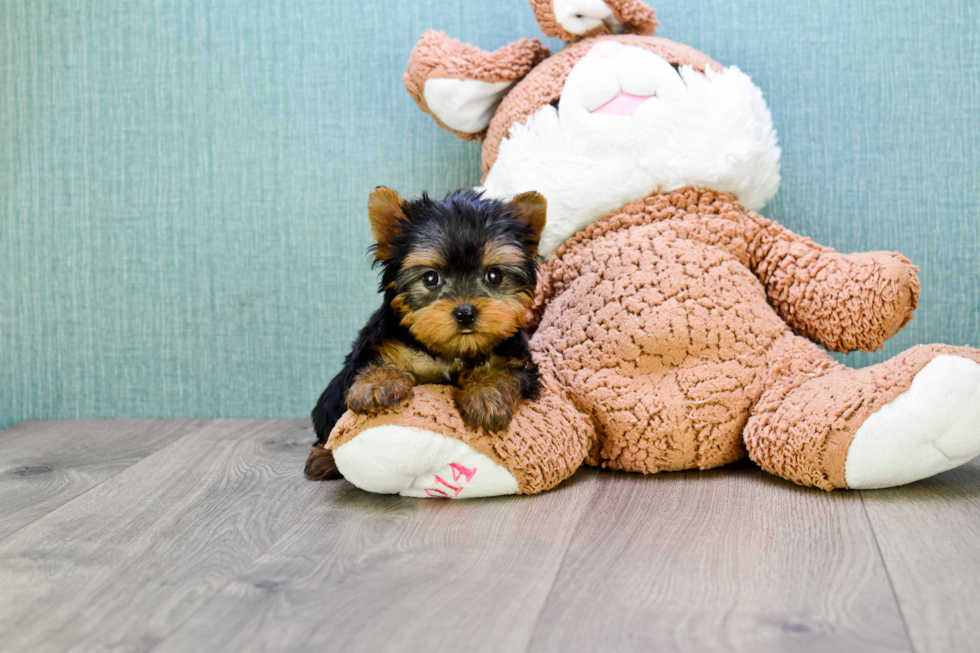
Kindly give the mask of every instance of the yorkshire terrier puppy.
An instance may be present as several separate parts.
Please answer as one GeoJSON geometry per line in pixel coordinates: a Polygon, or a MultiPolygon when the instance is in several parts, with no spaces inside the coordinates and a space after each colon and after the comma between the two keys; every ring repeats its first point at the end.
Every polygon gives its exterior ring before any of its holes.
{"type": "Polygon", "coordinates": [[[324,391],[311,414],[318,440],[306,464],[306,476],[314,481],[341,477],[325,444],[335,423],[347,409],[360,414],[374,414],[395,408],[413,396],[413,385],[433,383],[456,385],[455,400],[466,426],[491,432],[506,429],[522,399],[536,399],[541,388],[524,329],[525,317],[533,298],[537,279],[536,248],[546,220],[546,199],[536,192],[523,193],[509,203],[488,199],[473,191],[459,191],[438,202],[427,197],[407,202],[394,191],[380,186],[369,195],[368,215],[375,243],[371,248],[375,265],[381,268],[380,290],[384,295],[383,303],[359,334],[341,370],[324,391]]]}

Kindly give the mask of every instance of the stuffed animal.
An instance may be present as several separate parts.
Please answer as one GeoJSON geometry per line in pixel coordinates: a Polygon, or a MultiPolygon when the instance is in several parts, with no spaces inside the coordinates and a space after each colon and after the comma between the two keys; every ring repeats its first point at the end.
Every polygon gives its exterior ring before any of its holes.
{"type": "Polygon", "coordinates": [[[910,321],[920,291],[916,267],[898,253],[840,254],[755,213],[778,191],[780,151],[762,92],[736,66],[725,67],[690,47],[655,37],[655,12],[638,0],[529,0],[543,31],[569,44],[553,56],[537,40],[522,40],[490,53],[428,31],[412,51],[404,83],[420,108],[459,137],[481,141],[485,194],[498,199],[537,189],[549,202],[539,253],[544,259],[528,327],[544,390],[538,400],[522,404],[506,432],[490,433],[465,428],[447,386],[422,386],[396,411],[370,417],[345,413],[327,443],[347,480],[370,492],[453,498],[536,493],[552,488],[584,465],[643,473],[719,467],[748,456],[766,471],[796,483],[825,490],[882,488],[912,482],[963,464],[980,453],[980,350],[940,345],[916,346],[879,365],[855,371],[838,363],[824,351],[874,351],[910,321]]]}

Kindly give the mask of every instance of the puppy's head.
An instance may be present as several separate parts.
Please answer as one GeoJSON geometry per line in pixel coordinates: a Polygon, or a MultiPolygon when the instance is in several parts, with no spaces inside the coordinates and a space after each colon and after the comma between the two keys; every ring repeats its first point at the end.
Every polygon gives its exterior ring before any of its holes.
{"type": "Polygon", "coordinates": [[[382,290],[391,306],[414,337],[434,353],[444,357],[467,358],[490,353],[494,347],[523,328],[536,285],[536,255],[539,238],[544,227],[547,203],[537,192],[525,193],[508,202],[487,199],[471,191],[458,191],[439,201],[423,195],[421,199],[406,202],[394,191],[380,186],[369,198],[369,217],[376,244],[372,247],[375,263],[382,268],[382,290]]]}

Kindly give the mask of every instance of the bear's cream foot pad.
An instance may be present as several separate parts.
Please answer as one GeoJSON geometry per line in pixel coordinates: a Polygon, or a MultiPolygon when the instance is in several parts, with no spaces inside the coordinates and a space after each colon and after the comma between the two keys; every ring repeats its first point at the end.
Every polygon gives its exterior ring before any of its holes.
{"type": "Polygon", "coordinates": [[[361,489],[378,494],[398,494],[409,497],[458,499],[517,494],[519,484],[511,473],[488,457],[477,452],[461,441],[427,430],[403,426],[385,425],[367,429],[334,450],[334,458],[338,468],[347,480],[361,489]]]}
{"type": "Polygon", "coordinates": [[[962,465],[980,454],[980,364],[959,356],[941,355],[931,361],[917,373],[908,389],[869,417],[857,431],[848,451],[845,467],[845,476],[848,487],[855,489],[872,489],[896,486],[920,480],[962,465]]]}

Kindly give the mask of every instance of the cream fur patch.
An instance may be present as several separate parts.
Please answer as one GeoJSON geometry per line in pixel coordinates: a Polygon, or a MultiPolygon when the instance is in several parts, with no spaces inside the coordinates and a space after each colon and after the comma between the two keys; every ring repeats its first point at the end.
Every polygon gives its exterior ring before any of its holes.
{"type": "Polygon", "coordinates": [[[467,133],[477,133],[487,128],[498,105],[515,82],[499,82],[493,83],[470,79],[430,78],[424,84],[423,95],[429,110],[447,126],[457,131],[467,133]]]}
{"type": "Polygon", "coordinates": [[[616,18],[613,11],[601,0],[553,0],[553,12],[558,23],[568,32],[572,34],[580,35],[605,24],[615,33],[623,32],[623,26],[616,18]]]}
{"type": "Polygon", "coordinates": [[[693,184],[735,194],[747,209],[761,209],[778,191],[780,151],[770,114],[761,93],[748,76],[734,67],[702,74],[687,65],[678,71],[660,57],[634,46],[612,57],[586,56],[574,67],[565,84],[558,108],[546,105],[523,124],[515,124],[500,145],[499,155],[483,186],[488,196],[504,199],[529,190],[538,190],[549,200],[548,219],[539,250],[546,258],[566,239],[604,214],[659,190],[669,191],[693,184]],[[630,116],[595,115],[590,112],[622,93],[650,97],[630,116]]]}

